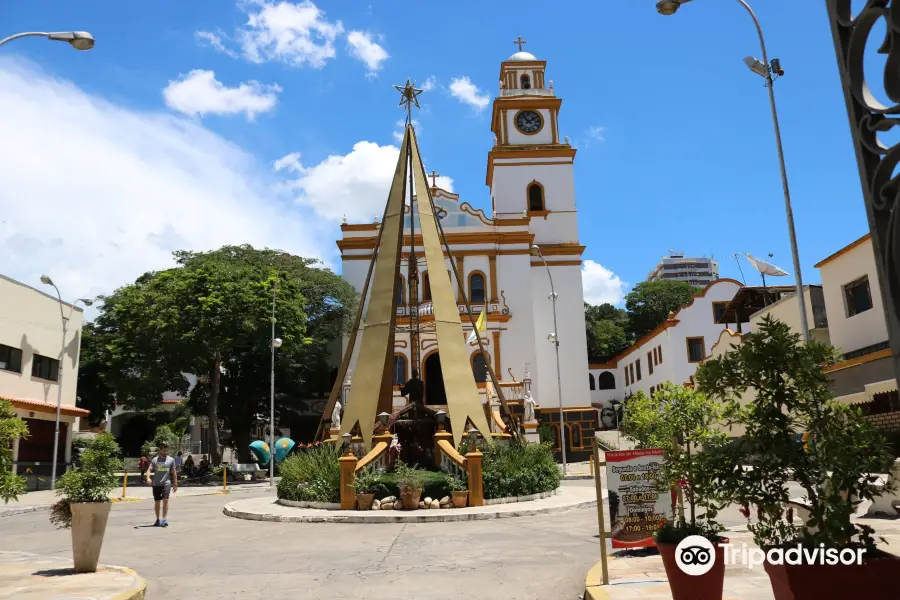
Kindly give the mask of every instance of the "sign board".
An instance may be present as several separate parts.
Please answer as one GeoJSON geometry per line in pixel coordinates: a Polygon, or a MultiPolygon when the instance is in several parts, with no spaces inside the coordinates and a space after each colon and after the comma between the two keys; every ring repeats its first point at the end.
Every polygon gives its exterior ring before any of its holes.
{"type": "Polygon", "coordinates": [[[671,517],[672,511],[671,493],[657,487],[657,480],[663,465],[663,449],[637,449],[621,451],[606,451],[607,488],[617,494],[617,498],[610,498],[612,548],[634,548],[655,546],[653,535],[658,528],[661,521],[671,517]]]}

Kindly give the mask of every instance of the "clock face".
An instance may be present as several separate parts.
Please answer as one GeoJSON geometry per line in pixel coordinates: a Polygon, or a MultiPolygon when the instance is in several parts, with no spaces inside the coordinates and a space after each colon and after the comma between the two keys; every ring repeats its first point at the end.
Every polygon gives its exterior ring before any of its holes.
{"type": "Polygon", "coordinates": [[[517,128],[524,133],[531,134],[538,132],[542,128],[543,122],[541,115],[537,112],[533,111],[521,111],[516,116],[515,123],[517,128]]]}

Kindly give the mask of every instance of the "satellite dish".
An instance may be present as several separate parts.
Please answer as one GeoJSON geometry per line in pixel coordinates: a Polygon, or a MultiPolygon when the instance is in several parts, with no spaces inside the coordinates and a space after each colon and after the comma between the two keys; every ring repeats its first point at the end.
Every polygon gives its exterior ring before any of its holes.
{"type": "Polygon", "coordinates": [[[767,261],[755,257],[747,253],[744,254],[751,265],[755,268],[763,275],[778,277],[783,276],[788,276],[789,273],[777,266],[767,261]]]}

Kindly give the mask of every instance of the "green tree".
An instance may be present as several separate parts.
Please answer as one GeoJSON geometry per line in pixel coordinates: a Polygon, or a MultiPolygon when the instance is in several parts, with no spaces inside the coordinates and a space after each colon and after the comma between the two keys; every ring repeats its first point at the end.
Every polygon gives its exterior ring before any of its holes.
{"type": "Polygon", "coordinates": [[[617,308],[608,303],[595,306],[585,303],[585,319],[589,362],[595,363],[607,361],[626,348],[630,341],[626,330],[627,320],[626,310],[617,308]]]}
{"type": "Polygon", "coordinates": [[[254,415],[268,404],[272,298],[275,292],[276,335],[284,341],[276,360],[276,401],[281,409],[294,406],[303,394],[328,384],[328,342],[340,336],[355,306],[356,294],[350,285],[329,270],[316,267],[316,260],[301,258],[276,250],[259,250],[246,246],[228,246],[206,253],[175,252],[176,268],[146,274],[105,298],[96,326],[104,347],[105,381],[115,392],[120,403],[142,409],[158,407],[163,392],[173,391],[187,397],[194,413],[207,415],[210,423],[210,445],[213,464],[219,463],[219,420],[232,430],[245,459],[254,415]],[[185,373],[197,374],[197,383],[191,391],[185,373]]]}
{"type": "Polygon", "coordinates": [[[81,408],[91,411],[88,420],[92,427],[98,426],[105,418],[106,412],[115,410],[115,394],[104,377],[108,360],[102,337],[93,323],[88,321],[82,328],[77,388],[76,405],[81,408]]]}
{"type": "Polygon", "coordinates": [[[628,315],[628,332],[637,339],[645,335],[665,321],[669,313],[675,311],[691,302],[693,297],[701,290],[685,282],[670,280],[661,280],[652,282],[642,282],[636,285],[630,293],[626,295],[625,302],[628,315]]]}
{"type": "Polygon", "coordinates": [[[28,428],[26,423],[16,415],[10,402],[0,397],[0,496],[6,504],[11,500],[16,500],[19,495],[25,493],[25,479],[12,473],[12,444],[16,439],[28,437],[28,428]]]}

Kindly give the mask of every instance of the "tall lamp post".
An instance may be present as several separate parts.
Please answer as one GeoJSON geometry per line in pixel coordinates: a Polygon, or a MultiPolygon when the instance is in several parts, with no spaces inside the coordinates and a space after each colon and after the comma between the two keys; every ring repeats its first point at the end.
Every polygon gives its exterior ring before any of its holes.
{"type": "Polygon", "coordinates": [[[68,43],[77,50],[90,50],[94,45],[95,41],[93,37],[90,33],[81,31],[72,31],[70,32],[24,32],[9,36],[0,40],[0,46],[17,39],[27,37],[44,37],[51,40],[58,41],[63,41],[68,43]]]}
{"type": "MultiPolygon", "coordinates": [[[[753,20],[760,42],[762,57],[762,62],[750,56],[743,59],[745,63],[751,71],[763,77],[766,82],[775,136],[782,183],[795,278],[797,296],[799,305],[801,330],[805,341],[809,342],[809,331],[802,279],[800,262],[795,230],[790,194],[783,152],[782,142],[775,101],[772,72],[780,76],[785,74],[777,57],[769,62],[761,26],[758,19],[749,4],[744,0],[737,0],[746,10],[753,20]]],[[[660,0],[656,5],[658,12],[663,15],[673,15],[681,5],[692,0],[660,0]]]]}
{"type": "Polygon", "coordinates": [[[275,349],[282,347],[282,340],[275,337],[275,324],[276,320],[275,315],[276,303],[277,285],[273,285],[273,289],[271,323],[271,342],[270,346],[271,354],[270,385],[270,463],[270,488],[274,488],[275,437],[275,349]]]}
{"type": "Polygon", "coordinates": [[[58,451],[60,428],[60,421],[62,394],[63,388],[63,371],[68,323],[74,310],[76,305],[80,302],[86,306],[91,306],[94,302],[89,299],[79,299],[72,303],[67,315],[64,314],[63,307],[64,303],[58,288],[49,276],[43,274],[40,279],[42,283],[53,287],[56,292],[59,301],[59,305],[62,328],[62,343],[60,351],[57,378],[57,385],[58,389],[57,400],[57,404],[55,416],[55,429],[53,450],[51,466],[51,490],[55,490],[58,456],[58,451]]]}
{"type": "Polygon", "coordinates": [[[549,297],[552,301],[553,323],[554,331],[548,336],[548,340],[554,344],[555,348],[557,375],[557,382],[560,424],[560,439],[563,474],[567,473],[566,441],[564,416],[562,400],[561,377],[559,350],[559,342],[557,318],[556,303],[559,294],[556,294],[551,272],[539,246],[536,244],[531,245],[531,255],[540,258],[547,272],[551,290],[549,297]]]}

